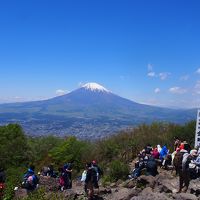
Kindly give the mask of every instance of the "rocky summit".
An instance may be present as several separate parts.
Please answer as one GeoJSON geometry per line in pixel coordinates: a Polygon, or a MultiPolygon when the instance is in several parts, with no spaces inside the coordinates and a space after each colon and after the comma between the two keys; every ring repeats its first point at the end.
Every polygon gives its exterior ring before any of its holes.
{"type": "MultiPolygon", "coordinates": [[[[188,191],[185,193],[177,193],[178,185],[178,177],[174,175],[173,171],[166,171],[162,169],[159,169],[159,173],[156,177],[141,175],[138,179],[134,179],[128,180],[124,182],[119,180],[115,183],[111,183],[105,186],[100,186],[99,192],[95,191],[95,198],[93,199],[100,200],[153,200],[172,200],[170,199],[179,200],[196,200],[200,199],[200,180],[196,179],[191,181],[188,191]]],[[[51,199],[82,200],[87,199],[83,189],[83,183],[77,180],[73,181],[73,185],[72,189],[61,191],[58,190],[58,183],[57,179],[48,177],[40,176],[40,184],[38,189],[42,191],[44,195],[44,199],[51,199]]],[[[27,196],[26,190],[21,188],[16,191],[15,195],[15,199],[21,199],[27,196]]]]}

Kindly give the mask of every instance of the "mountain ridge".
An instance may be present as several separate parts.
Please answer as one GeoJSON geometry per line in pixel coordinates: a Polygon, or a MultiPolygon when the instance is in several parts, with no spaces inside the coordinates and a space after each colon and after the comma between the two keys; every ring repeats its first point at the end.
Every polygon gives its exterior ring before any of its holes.
{"type": "Polygon", "coordinates": [[[1,125],[14,122],[19,123],[24,127],[26,133],[33,135],[38,135],[55,134],[61,136],[71,134],[83,139],[105,137],[125,128],[132,127],[141,123],[150,123],[154,121],[158,121],[179,123],[183,123],[196,118],[196,110],[185,110],[165,108],[141,104],[135,102],[124,98],[112,93],[104,87],[96,83],[87,83],[81,87],[67,94],[49,99],[37,101],[18,103],[0,104],[0,119],[1,125]]]}

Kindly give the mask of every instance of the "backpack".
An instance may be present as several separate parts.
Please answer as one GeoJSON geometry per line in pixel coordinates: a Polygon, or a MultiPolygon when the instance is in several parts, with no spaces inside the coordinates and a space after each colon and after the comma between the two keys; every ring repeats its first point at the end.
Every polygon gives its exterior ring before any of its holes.
{"type": "Polygon", "coordinates": [[[173,162],[173,164],[175,168],[177,175],[180,171],[181,169],[182,171],[182,165],[183,155],[186,153],[184,152],[177,152],[175,155],[173,162]]]}
{"type": "Polygon", "coordinates": [[[31,174],[27,173],[27,175],[26,173],[23,179],[22,186],[22,187],[26,189],[35,189],[39,181],[39,180],[35,174],[31,174]]]}
{"type": "Polygon", "coordinates": [[[65,184],[64,177],[62,176],[60,176],[59,180],[59,184],[60,186],[64,186],[65,184]]]}
{"type": "Polygon", "coordinates": [[[156,176],[158,174],[157,169],[157,164],[155,160],[155,159],[150,158],[147,163],[146,168],[148,176],[149,175],[156,176]]]}

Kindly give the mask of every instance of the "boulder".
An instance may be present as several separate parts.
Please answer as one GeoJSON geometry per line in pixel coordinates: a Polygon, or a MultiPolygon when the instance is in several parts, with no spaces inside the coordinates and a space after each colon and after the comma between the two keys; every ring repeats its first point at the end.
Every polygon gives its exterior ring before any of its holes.
{"type": "Polygon", "coordinates": [[[198,199],[195,195],[187,193],[177,193],[179,194],[174,194],[173,197],[175,200],[197,200],[198,199]]]}
{"type": "Polygon", "coordinates": [[[153,192],[152,188],[148,187],[146,188],[137,196],[132,197],[130,200],[169,200],[172,199],[168,196],[164,194],[166,193],[159,193],[153,192]]]}
{"type": "Polygon", "coordinates": [[[103,199],[116,200],[129,200],[134,196],[135,196],[142,191],[139,189],[133,189],[123,188],[119,188],[121,189],[117,191],[112,193],[111,195],[103,197],[105,198],[103,199]]]}
{"type": "Polygon", "coordinates": [[[191,194],[193,194],[197,196],[200,196],[200,179],[199,178],[191,181],[190,182],[189,189],[187,190],[189,190],[191,194]]]}
{"type": "Polygon", "coordinates": [[[132,179],[130,180],[128,180],[123,183],[122,186],[128,188],[134,188],[136,185],[136,180],[132,179]]]}
{"type": "Polygon", "coordinates": [[[53,178],[48,176],[40,176],[39,179],[39,187],[45,187],[45,190],[46,192],[51,191],[56,191],[54,192],[58,191],[59,185],[58,180],[57,178],[53,178]]]}
{"type": "Polygon", "coordinates": [[[112,191],[111,188],[100,187],[99,190],[99,195],[109,194],[113,192],[112,191]]]}
{"type": "Polygon", "coordinates": [[[137,180],[137,186],[140,187],[149,187],[154,188],[156,182],[155,181],[155,177],[151,176],[141,175],[137,180]]]}

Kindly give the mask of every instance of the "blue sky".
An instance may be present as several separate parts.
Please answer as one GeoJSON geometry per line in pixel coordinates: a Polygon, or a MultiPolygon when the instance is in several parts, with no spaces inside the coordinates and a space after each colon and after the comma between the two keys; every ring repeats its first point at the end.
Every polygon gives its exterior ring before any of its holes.
{"type": "Polygon", "coordinates": [[[115,0],[65,0],[61,1],[43,0],[12,0],[0,1],[0,103],[44,99],[72,91],[84,83],[91,82],[97,82],[120,96],[142,103],[171,107],[200,107],[200,1],[196,0],[115,0]]]}

